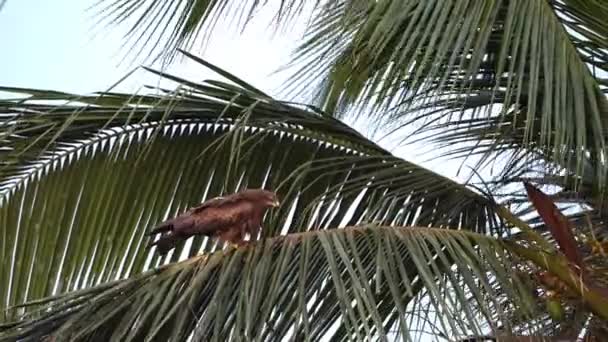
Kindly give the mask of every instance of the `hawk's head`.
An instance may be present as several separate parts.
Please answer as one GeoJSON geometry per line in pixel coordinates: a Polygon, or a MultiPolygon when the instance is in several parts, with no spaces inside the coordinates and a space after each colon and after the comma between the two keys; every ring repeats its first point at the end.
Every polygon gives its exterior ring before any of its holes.
{"type": "Polygon", "coordinates": [[[276,194],[274,192],[262,189],[251,189],[249,190],[244,190],[243,194],[263,206],[268,208],[273,207],[278,207],[280,204],[276,194]]]}
{"type": "Polygon", "coordinates": [[[271,191],[262,190],[264,195],[264,204],[268,207],[277,207],[281,204],[280,203],[277,197],[276,193],[275,193],[271,191]]]}

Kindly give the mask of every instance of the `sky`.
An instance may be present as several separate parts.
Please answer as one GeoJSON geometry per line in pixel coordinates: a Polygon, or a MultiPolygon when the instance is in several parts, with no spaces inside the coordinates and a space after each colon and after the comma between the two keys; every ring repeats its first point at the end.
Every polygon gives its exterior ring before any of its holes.
{"type": "MultiPolygon", "coordinates": [[[[95,11],[88,8],[93,4],[94,0],[58,0],[54,1],[8,0],[0,14],[0,38],[4,52],[0,56],[0,84],[14,86],[44,88],[81,93],[104,89],[120,79],[136,65],[122,60],[125,50],[120,48],[127,29],[127,25],[115,26],[104,30],[103,26],[95,25],[95,11]]],[[[256,21],[244,35],[239,36],[237,30],[226,25],[220,26],[209,48],[193,52],[204,53],[204,58],[265,89],[273,88],[280,83],[278,78],[268,76],[280,65],[289,61],[289,53],[295,45],[296,29],[271,38],[261,19],[261,24],[256,21]]],[[[138,72],[120,88],[127,90],[154,79],[144,72],[138,72]]],[[[173,70],[186,71],[189,77],[195,78],[210,74],[190,63],[174,66],[173,70]]]]}

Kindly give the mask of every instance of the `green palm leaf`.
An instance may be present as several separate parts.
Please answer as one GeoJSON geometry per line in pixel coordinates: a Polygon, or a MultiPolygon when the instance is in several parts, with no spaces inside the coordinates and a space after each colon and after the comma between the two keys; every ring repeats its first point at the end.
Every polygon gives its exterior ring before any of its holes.
{"type": "MultiPolygon", "coordinates": [[[[332,4],[337,10],[319,16],[308,41],[301,49],[297,59],[309,61],[294,78],[306,78],[305,85],[320,77],[322,81],[315,97],[331,112],[345,113],[354,105],[372,106],[372,117],[382,123],[419,121],[448,126],[439,133],[447,133],[452,126],[461,128],[463,135],[453,135],[452,143],[472,143],[477,151],[493,153],[512,149],[541,150],[547,159],[581,178],[589,167],[593,173],[589,179],[597,189],[603,189],[607,174],[604,161],[606,153],[605,119],[608,114],[608,102],[602,91],[606,83],[589,69],[587,53],[578,49],[579,43],[593,38],[592,46],[599,51],[608,47],[603,28],[595,31],[595,22],[607,14],[606,5],[588,0],[583,3],[538,1],[384,1],[374,3],[352,15],[353,9],[347,5],[332,4]],[[583,39],[564,28],[576,27],[587,34],[583,39]],[[564,17],[572,12],[577,13],[579,22],[574,24],[564,17]],[[350,22],[344,22],[343,17],[355,18],[350,22]],[[390,107],[393,114],[386,115],[390,107]]],[[[608,61],[605,54],[594,55],[593,67],[604,66],[608,61]]]]}
{"type": "Polygon", "coordinates": [[[428,306],[436,313],[429,316],[434,326],[446,336],[453,338],[473,333],[479,335],[486,329],[511,326],[504,313],[513,304],[521,309],[519,318],[523,319],[530,308],[525,285],[512,272],[514,264],[500,241],[471,232],[428,228],[370,227],[361,226],[299,233],[271,239],[243,249],[234,249],[201,255],[179,263],[167,265],[130,278],[32,303],[40,309],[28,314],[28,319],[4,325],[0,334],[6,338],[39,338],[48,334],[58,339],[83,340],[184,340],[191,336],[196,340],[226,340],[231,339],[262,340],[318,340],[323,336],[336,340],[346,340],[368,338],[384,340],[391,334],[406,340],[415,329],[417,307],[411,302],[420,288],[431,294],[428,306]],[[466,297],[465,292],[474,293],[472,298],[466,297]]]}

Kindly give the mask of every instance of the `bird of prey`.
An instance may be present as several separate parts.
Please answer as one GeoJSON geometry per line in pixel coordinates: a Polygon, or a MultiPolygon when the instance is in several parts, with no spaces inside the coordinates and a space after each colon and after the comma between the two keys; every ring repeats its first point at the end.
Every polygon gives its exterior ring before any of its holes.
{"type": "Polygon", "coordinates": [[[162,222],[146,235],[154,235],[160,233],[165,233],[157,240],[148,245],[148,247],[156,246],[160,254],[165,254],[170,250],[175,247],[177,243],[194,235],[203,235],[217,238],[234,244],[241,245],[245,243],[244,238],[246,233],[250,233],[250,239],[257,237],[263,217],[267,209],[278,206],[279,202],[275,193],[271,191],[260,189],[248,189],[227,196],[214,198],[204,202],[197,206],[190,209],[178,216],[162,222]]]}

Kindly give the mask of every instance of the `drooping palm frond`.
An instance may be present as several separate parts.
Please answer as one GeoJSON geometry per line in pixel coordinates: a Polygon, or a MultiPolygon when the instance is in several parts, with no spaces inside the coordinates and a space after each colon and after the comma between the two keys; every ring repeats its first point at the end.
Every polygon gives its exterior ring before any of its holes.
{"type": "MultiPolygon", "coordinates": [[[[191,336],[196,340],[293,340],[316,341],[323,337],[336,341],[371,339],[385,341],[389,335],[405,340],[420,328],[440,334],[449,339],[496,330],[500,326],[508,334],[512,325],[506,318],[504,312],[515,305],[520,310],[518,320],[524,320],[532,309],[526,285],[512,271],[515,265],[499,240],[471,232],[439,229],[368,226],[299,233],[266,240],[244,249],[234,249],[206,254],[175,264],[167,265],[130,278],[32,303],[40,309],[27,315],[27,319],[2,325],[0,337],[37,339],[47,335],[57,339],[100,341],[115,340],[184,340],[191,336]],[[425,308],[412,301],[420,288],[432,294],[425,308]],[[418,318],[428,320],[426,324],[415,323],[418,318]]],[[[534,325],[528,323],[527,332],[533,331],[534,325]]]]}
{"type": "Polygon", "coordinates": [[[526,122],[515,110],[504,116],[497,115],[487,118],[469,118],[431,125],[420,131],[427,135],[424,140],[438,144],[438,148],[445,151],[444,156],[449,156],[455,159],[472,157],[477,157],[476,168],[493,167],[496,163],[498,171],[492,182],[509,187],[522,180],[531,179],[545,185],[557,186],[566,194],[572,195],[562,197],[565,202],[573,199],[572,194],[576,194],[581,201],[600,209],[606,205],[603,200],[604,194],[599,182],[601,169],[604,163],[594,157],[592,149],[582,154],[582,166],[577,166],[577,153],[574,147],[568,147],[568,143],[559,142],[561,147],[533,142],[524,146],[521,142],[526,139],[526,134],[540,138],[542,135],[540,118],[535,119],[534,130],[527,133],[525,128],[526,122]]]}
{"type": "MultiPolygon", "coordinates": [[[[608,62],[604,52],[608,46],[605,30],[597,25],[608,13],[605,4],[591,1],[529,1],[427,2],[405,1],[392,4],[384,2],[373,7],[372,12],[362,12],[347,30],[339,18],[344,16],[344,10],[319,18],[320,26],[310,38],[310,48],[303,49],[300,58],[305,59],[323,47],[334,54],[322,54],[310,64],[319,67],[319,77],[327,73],[335,78],[321,85],[321,94],[329,106],[347,107],[357,102],[374,106],[394,106],[394,114],[386,117],[386,110],[379,111],[378,121],[406,119],[406,124],[422,120],[428,127],[417,132],[447,148],[446,154],[464,158],[478,156],[477,169],[493,167],[497,159],[504,159],[497,169],[504,165],[497,179],[511,188],[510,179],[531,177],[557,180],[552,183],[578,195],[582,201],[602,212],[606,213],[605,188],[606,166],[605,133],[608,108],[605,96],[605,68],[608,62]],[[341,56],[334,51],[345,50],[341,56]],[[400,17],[389,13],[404,13],[400,17]],[[594,54],[592,65],[589,54],[594,54]]],[[[301,76],[310,74],[306,64],[301,76]]]]}
{"type": "Polygon", "coordinates": [[[313,83],[319,85],[312,100],[334,115],[353,114],[348,108],[383,123],[426,121],[443,133],[451,128],[460,128],[461,135],[452,134],[450,143],[467,156],[478,154],[487,162],[496,155],[519,158],[521,169],[505,168],[516,173],[533,168],[539,154],[546,164],[564,171],[577,190],[586,182],[597,192],[592,195],[594,202],[603,201],[608,173],[606,169],[606,140],[608,105],[606,98],[608,63],[608,36],[603,22],[608,13],[608,5],[599,1],[496,0],[478,1],[422,1],[418,0],[380,1],[341,0],[324,2],[319,1],[239,2],[226,1],[182,3],[170,1],[137,2],[128,6],[118,0],[108,6],[107,18],[126,19],[138,9],[148,8],[134,27],[143,30],[145,21],[155,24],[146,28],[150,33],[160,17],[179,22],[176,31],[167,34],[172,40],[171,46],[183,44],[185,38],[192,39],[222,18],[250,19],[263,6],[277,4],[277,22],[289,23],[309,10],[313,18],[305,41],[296,53],[294,63],[302,66],[288,85],[294,90],[310,90],[313,83]],[[173,16],[159,16],[162,8],[173,16]],[[192,23],[186,31],[185,22],[192,23]]]}
{"type": "Polygon", "coordinates": [[[608,71],[608,55],[605,48],[608,43],[608,29],[599,18],[605,18],[608,14],[608,6],[600,2],[592,1],[577,1],[568,0],[560,2],[555,1],[551,4],[560,17],[562,23],[567,29],[570,38],[577,49],[582,56],[583,61],[592,66],[592,72],[605,94],[608,90],[608,78],[606,74],[608,71]]]}
{"type": "Polygon", "coordinates": [[[162,260],[145,250],[144,232],[160,221],[208,198],[246,187],[263,187],[278,191],[283,206],[267,217],[264,236],[372,222],[385,225],[447,227],[502,234],[502,227],[496,220],[493,203],[470,189],[409,162],[396,158],[335,118],[276,101],[226,73],[238,86],[214,81],[194,83],[169,75],[162,76],[179,84],[178,90],[155,95],[105,93],[91,97],[21,89],[11,90],[31,94],[27,99],[0,102],[5,123],[0,130],[6,147],[2,152],[0,191],[5,196],[0,211],[3,230],[0,260],[3,269],[0,290],[3,306],[7,307],[46,296],[85,288],[133,275],[167,262],[222,248],[212,240],[197,237],[178,247],[172,255],[162,260]],[[50,101],[70,100],[67,104],[49,104],[50,101]]]}
{"type": "Polygon", "coordinates": [[[344,113],[355,105],[371,107],[371,117],[382,123],[419,121],[445,128],[439,132],[449,134],[451,127],[461,127],[463,135],[453,135],[452,143],[472,143],[465,151],[496,153],[506,150],[541,150],[547,159],[579,177],[590,168],[592,172],[590,180],[601,191],[606,183],[606,141],[608,102],[603,92],[605,83],[600,72],[593,73],[590,67],[606,66],[608,59],[603,51],[608,47],[605,30],[597,25],[608,13],[607,5],[594,1],[412,1],[373,2],[353,16],[349,0],[332,4],[334,11],[326,10],[320,14],[296,60],[304,61],[300,71],[294,78],[308,85],[315,79],[321,78],[315,98],[331,112],[344,113]],[[592,66],[589,61],[589,54],[594,54],[592,66]],[[387,115],[387,108],[392,108],[393,114],[387,115]]]}

